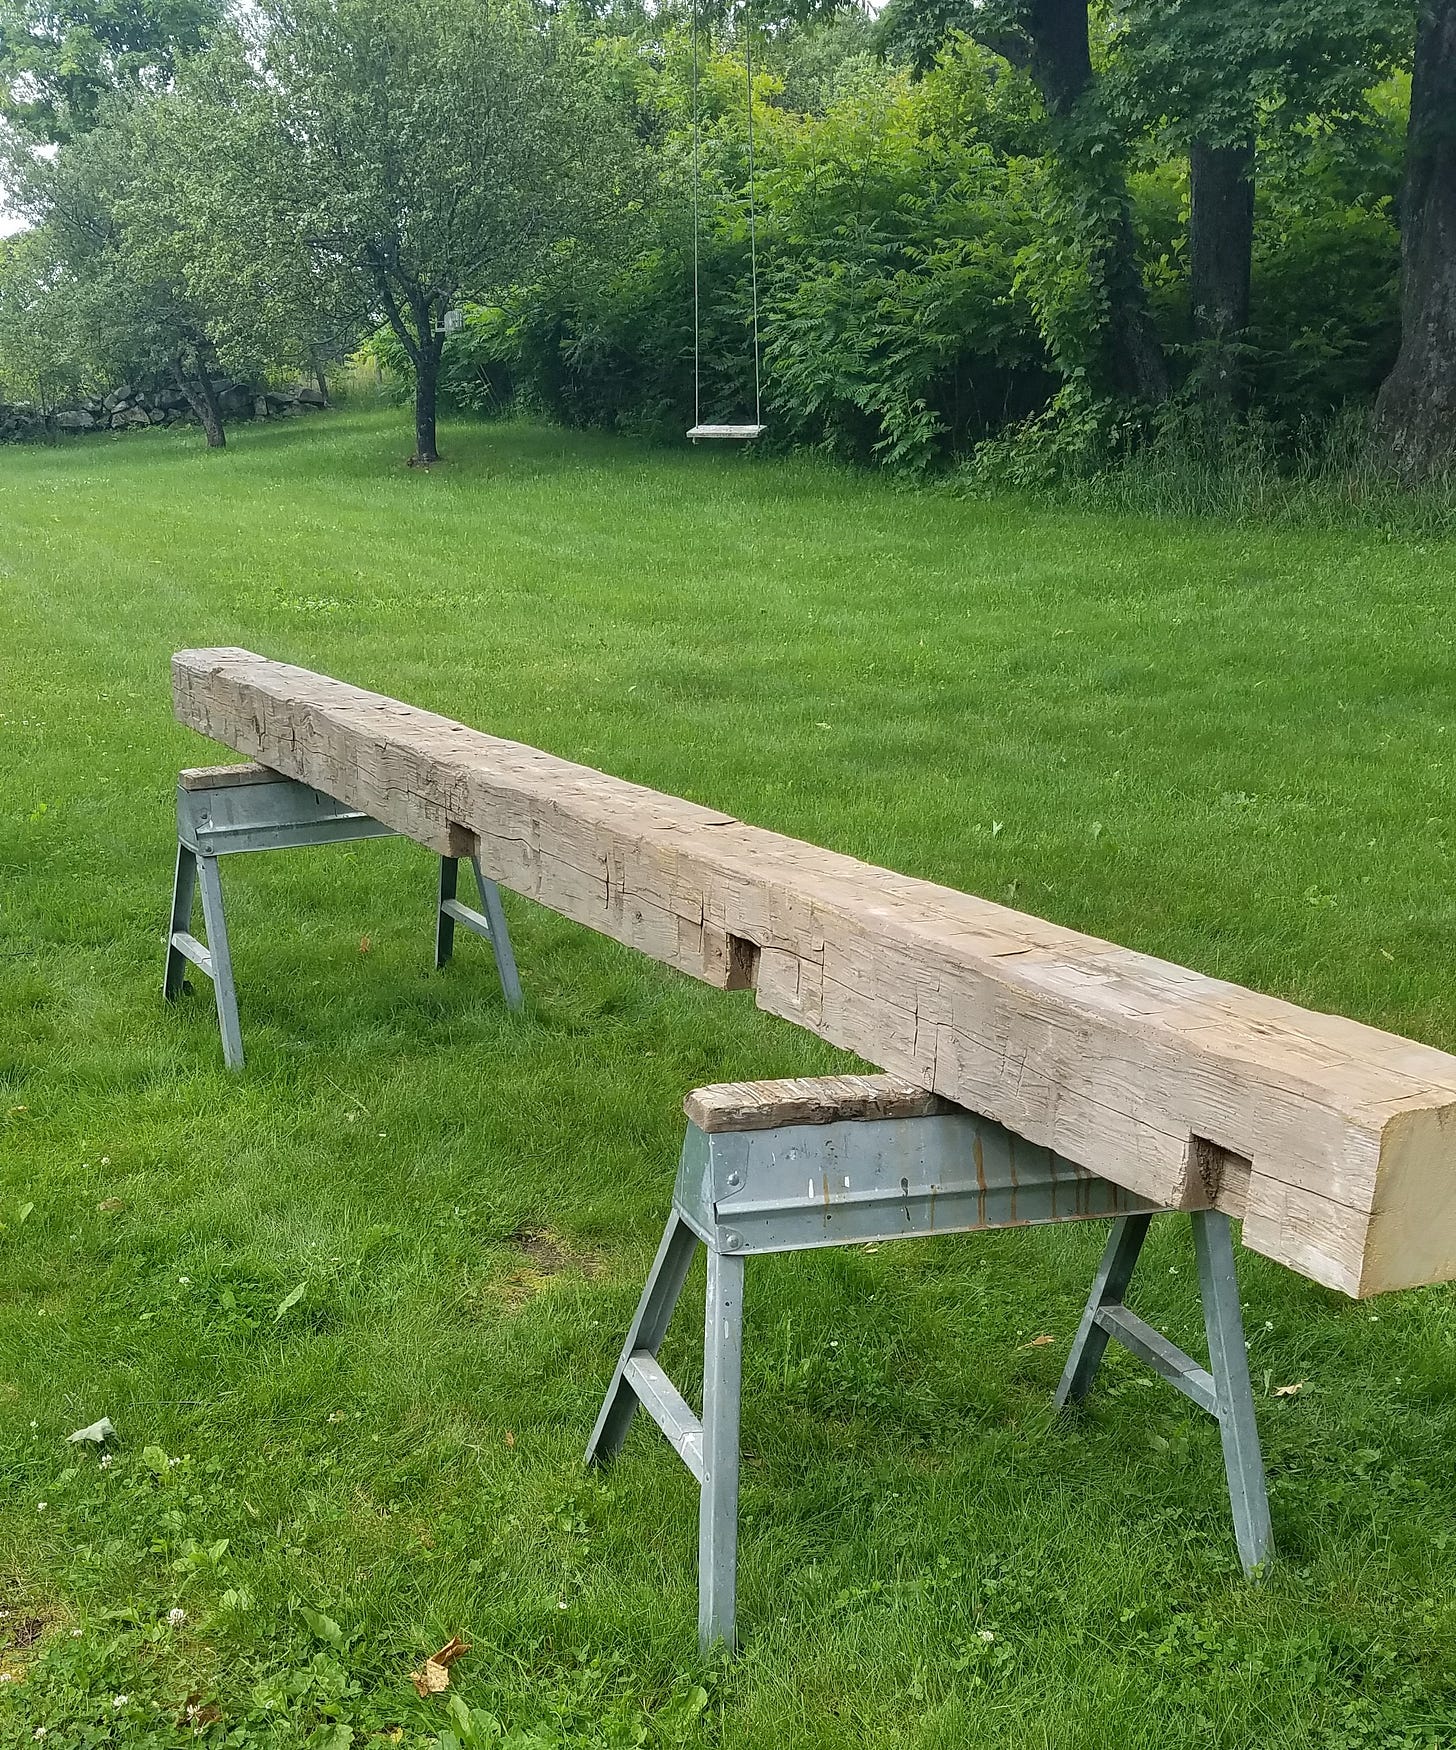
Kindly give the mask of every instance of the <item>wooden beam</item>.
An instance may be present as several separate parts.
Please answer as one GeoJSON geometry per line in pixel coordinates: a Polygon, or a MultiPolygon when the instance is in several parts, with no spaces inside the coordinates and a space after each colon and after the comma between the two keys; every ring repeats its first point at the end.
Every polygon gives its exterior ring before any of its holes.
{"type": "Polygon", "coordinates": [[[1343,1018],[1314,1013],[954,890],[866,865],[290,665],[231,648],[180,652],[173,660],[175,712],[184,724],[449,856],[478,855],[492,880],[720,989],[752,989],[759,1006],[1147,1197],[1174,1207],[1215,1206],[1243,1219],[1246,1245],[1320,1282],[1355,1295],[1456,1277],[1456,1057],[1343,1018]]]}
{"type": "Polygon", "coordinates": [[[956,1110],[949,1102],[934,1094],[891,1076],[841,1075],[711,1085],[690,1091],[682,1106],[688,1119],[705,1133],[740,1132],[832,1123],[922,1117],[956,1110]]]}

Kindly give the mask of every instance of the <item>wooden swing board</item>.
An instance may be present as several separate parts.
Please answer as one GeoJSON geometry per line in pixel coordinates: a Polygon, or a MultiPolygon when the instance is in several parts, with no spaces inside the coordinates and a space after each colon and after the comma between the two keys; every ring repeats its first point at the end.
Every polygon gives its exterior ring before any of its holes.
{"type": "Polygon", "coordinates": [[[686,435],[690,440],[712,439],[750,440],[760,438],[768,429],[766,424],[699,424],[689,429],[686,435]]]}
{"type": "Polygon", "coordinates": [[[408,835],[441,855],[478,855],[487,876],[557,912],[721,989],[753,989],[758,1006],[1166,1206],[1215,1206],[1243,1219],[1245,1244],[1315,1280],[1355,1296],[1456,1277],[1456,1057],[1346,1019],[1315,1013],[953,890],[858,862],[294,666],[232,648],[180,652],[172,662],[176,714],[183,723],[408,835]]]}

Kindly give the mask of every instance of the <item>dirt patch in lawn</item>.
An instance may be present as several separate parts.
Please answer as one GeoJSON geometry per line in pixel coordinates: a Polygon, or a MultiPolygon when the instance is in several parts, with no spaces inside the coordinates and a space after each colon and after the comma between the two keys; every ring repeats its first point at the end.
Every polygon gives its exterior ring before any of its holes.
{"type": "Polygon", "coordinates": [[[522,1226],[507,1241],[508,1251],[492,1274],[487,1287],[495,1301],[513,1310],[523,1306],[554,1283],[567,1276],[595,1279],[604,1273],[603,1259],[593,1250],[579,1245],[548,1228],[522,1226]]]}

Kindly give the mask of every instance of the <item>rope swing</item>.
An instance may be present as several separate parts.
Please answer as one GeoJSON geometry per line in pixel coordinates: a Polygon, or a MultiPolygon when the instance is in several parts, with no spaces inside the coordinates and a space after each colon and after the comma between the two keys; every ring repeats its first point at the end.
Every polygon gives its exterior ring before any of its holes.
{"type": "Polygon", "coordinates": [[[754,423],[728,424],[703,423],[701,406],[700,191],[700,130],[698,32],[700,0],[693,0],[691,19],[691,96],[692,124],[693,236],[694,421],[686,436],[691,440],[710,439],[755,440],[767,430],[762,420],[761,387],[760,317],[757,265],[753,98],[752,22],[745,6],[745,29],[747,184],[749,230],[754,380],[754,423]]]}

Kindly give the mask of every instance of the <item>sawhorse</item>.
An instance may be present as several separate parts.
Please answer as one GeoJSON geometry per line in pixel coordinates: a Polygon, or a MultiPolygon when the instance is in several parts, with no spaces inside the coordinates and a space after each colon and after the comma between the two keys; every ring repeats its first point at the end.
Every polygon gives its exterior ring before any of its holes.
{"type": "MultiPolygon", "coordinates": [[[[314,789],[253,763],[181,771],[177,796],[178,845],[163,990],[166,1001],[175,1001],[181,993],[187,965],[192,964],[213,981],[225,1065],[232,1070],[244,1067],[244,1054],[218,865],[221,855],[395,836],[392,829],[314,789]],[[190,932],[194,897],[200,887],[206,942],[190,932]]],[[[523,997],[499,890],[482,872],[478,859],[470,858],[483,911],[476,911],[458,899],[458,858],[441,857],[437,903],[435,965],[441,969],[451,957],[457,923],[491,944],[505,1000],[510,1008],[520,1010],[523,997]]]]}
{"type": "Polygon", "coordinates": [[[1117,1217],[1057,1394],[1058,1405],[1085,1397],[1110,1339],[1116,1339],[1219,1421],[1239,1558],[1250,1576],[1268,1562],[1272,1549],[1264,1470],[1257,1437],[1228,1217],[1211,1210],[1191,1212],[1211,1366],[1205,1369],[1125,1306],[1124,1297],[1156,1207],[992,1123],[885,1076],[847,1076],[702,1088],[684,1102],[689,1121],[668,1224],[586,1452],[588,1465],[606,1464],[618,1453],[639,1404],[663,1431],[699,1484],[699,1635],[703,1646],[735,1640],[739,1443],[744,1266],[749,1255],[1111,1216],[1117,1217]],[[699,1242],[707,1248],[703,1414],[698,1418],[656,1359],[699,1242]]]}

